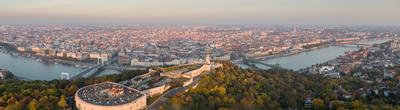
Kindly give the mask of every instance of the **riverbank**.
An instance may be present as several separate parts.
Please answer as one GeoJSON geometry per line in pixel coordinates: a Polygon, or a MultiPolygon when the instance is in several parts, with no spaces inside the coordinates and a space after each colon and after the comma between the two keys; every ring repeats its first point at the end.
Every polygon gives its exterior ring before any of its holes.
{"type": "MultiPolygon", "coordinates": [[[[345,52],[349,51],[358,50],[358,48],[339,47],[333,46],[329,46],[329,47],[318,49],[316,49],[312,51],[307,52],[303,52],[298,54],[287,56],[285,57],[271,58],[267,60],[259,60],[264,63],[273,65],[275,64],[279,64],[279,66],[286,69],[290,69],[296,71],[310,66],[328,61],[337,57],[345,54],[345,52]]],[[[257,66],[261,69],[269,69],[271,69],[266,67],[264,68],[262,67],[264,66],[257,66]]]]}
{"type": "MultiPolygon", "coordinates": [[[[313,49],[308,51],[304,51],[296,54],[284,55],[281,56],[283,57],[267,57],[266,56],[267,60],[263,59],[259,59],[260,61],[264,63],[273,65],[278,63],[280,67],[288,69],[293,69],[291,70],[297,71],[301,69],[306,68],[313,65],[323,63],[336,58],[337,57],[341,55],[344,55],[345,52],[359,50],[360,48],[349,47],[333,46],[322,47],[324,48],[313,49]]],[[[384,38],[366,39],[359,41],[355,42],[361,44],[365,44],[370,45],[377,44],[388,41],[394,38],[390,37],[386,37],[384,38]]],[[[257,66],[261,69],[270,69],[266,67],[264,67],[259,65],[257,66]]]]}
{"type": "Polygon", "coordinates": [[[15,52],[17,51],[16,47],[10,44],[2,42],[0,42],[0,49],[5,49],[3,50],[15,52]]]}
{"type": "Polygon", "coordinates": [[[47,57],[35,55],[34,53],[28,52],[18,52],[17,48],[13,45],[8,43],[0,42],[0,52],[11,54],[11,55],[16,56],[18,55],[19,56],[33,59],[38,61],[40,62],[44,61],[42,62],[46,63],[61,64],[70,66],[74,66],[80,68],[86,68],[95,65],[96,62],[93,60],[87,60],[81,61],[69,59],[65,59],[54,57],[47,57]]]}
{"type": "Polygon", "coordinates": [[[254,57],[254,59],[261,60],[267,60],[276,58],[285,57],[286,57],[294,55],[300,54],[304,52],[308,52],[319,49],[325,48],[331,46],[329,45],[321,45],[319,46],[310,48],[296,51],[288,52],[280,53],[272,55],[270,55],[259,57],[254,57]]]}
{"type": "MultiPolygon", "coordinates": [[[[324,43],[321,45],[317,45],[314,47],[308,47],[304,49],[296,51],[288,52],[283,52],[271,55],[269,55],[258,57],[253,57],[253,59],[262,60],[266,60],[278,58],[282,57],[286,57],[299,54],[306,52],[308,52],[320,49],[325,48],[332,46],[339,42],[332,41],[334,42],[328,42],[324,43]]],[[[380,40],[387,40],[394,39],[393,37],[389,37],[377,38],[373,37],[375,38],[370,38],[357,40],[355,41],[351,41],[352,43],[369,44],[375,44],[383,41],[380,40]]]]}
{"type": "Polygon", "coordinates": [[[49,64],[53,64],[57,65],[59,64],[69,66],[73,66],[78,68],[85,69],[97,64],[93,63],[83,62],[78,61],[66,60],[57,58],[45,57],[34,55],[28,55],[21,53],[17,54],[23,57],[34,59],[40,62],[43,62],[49,64]]]}
{"type": "MultiPolygon", "coordinates": [[[[79,72],[86,68],[93,66],[96,63],[83,62],[64,60],[65,59],[51,58],[32,55],[31,53],[16,52],[2,46],[0,46],[0,68],[3,68],[13,73],[18,79],[23,80],[51,80],[60,78],[62,72],[69,73],[70,77],[74,76],[79,72]]],[[[91,73],[95,73],[96,77],[106,75],[117,74],[121,72],[115,70],[109,69],[105,69],[101,71],[91,71],[91,73]]]]}
{"type": "MultiPolygon", "coordinates": [[[[1,50],[0,55],[0,68],[6,69],[7,70],[13,73],[18,79],[27,80],[50,80],[59,78],[61,72],[75,73],[81,71],[82,69],[83,68],[78,68],[73,66],[61,64],[47,63],[46,62],[39,59],[36,59],[19,56],[17,53],[11,52],[5,50],[1,50]]],[[[71,76],[73,75],[72,73],[71,76]]]]}
{"type": "MultiPolygon", "coordinates": [[[[390,45],[391,41],[387,40],[378,41],[374,40],[369,40],[368,44],[373,45],[373,48],[378,48],[378,49],[371,52],[375,54],[371,54],[372,53],[368,51],[368,48],[358,50],[351,51],[347,52],[352,54],[347,54],[343,56],[334,58],[334,59],[324,62],[313,65],[306,68],[301,69],[296,72],[301,73],[314,73],[311,71],[317,69],[315,68],[320,68],[324,66],[332,66],[338,69],[342,69],[341,73],[342,72],[346,72],[345,73],[351,72],[351,69],[345,68],[347,66],[353,68],[352,66],[357,65],[365,66],[380,65],[375,63],[378,62],[382,62],[386,63],[381,65],[391,64],[395,64],[395,62],[389,63],[387,63],[391,61],[387,59],[391,59],[395,60],[398,58],[392,57],[393,58],[387,57],[386,56],[384,60],[379,59],[380,55],[385,55],[381,53],[389,53],[396,54],[392,52],[396,52],[396,48],[394,48],[387,45],[390,45]],[[376,54],[373,52],[380,51],[382,50],[378,50],[381,49],[383,50],[388,49],[392,49],[392,50],[380,53],[381,54],[376,54]],[[366,57],[370,55],[375,55],[375,57],[366,57]],[[369,63],[364,63],[369,61],[373,62],[373,64],[369,63]],[[369,59],[371,58],[378,58],[378,59],[369,59]],[[386,46],[385,49],[381,48],[385,46],[386,46]],[[352,63],[351,66],[349,66],[350,62],[352,63]],[[344,63],[343,59],[346,59],[344,63]],[[360,64],[358,61],[362,62],[360,64]],[[363,63],[367,65],[362,65],[363,63]],[[353,62],[358,62],[357,63],[355,63],[353,62]]],[[[386,55],[389,56],[395,56],[393,55],[386,55]]]]}
{"type": "Polygon", "coordinates": [[[84,62],[68,60],[61,59],[57,58],[45,57],[35,55],[31,53],[21,52],[19,52],[5,48],[1,46],[0,47],[0,52],[2,53],[11,55],[17,57],[22,57],[31,59],[36,61],[45,63],[46,64],[52,64],[59,65],[57,64],[68,66],[72,66],[83,69],[90,67],[96,64],[94,63],[84,62]]]}

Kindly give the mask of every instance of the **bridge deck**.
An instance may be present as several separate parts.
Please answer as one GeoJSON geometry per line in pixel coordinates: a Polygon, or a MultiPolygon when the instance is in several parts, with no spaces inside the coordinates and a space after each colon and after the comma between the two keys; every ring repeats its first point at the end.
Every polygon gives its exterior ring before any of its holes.
{"type": "Polygon", "coordinates": [[[92,67],[86,69],[82,71],[77,73],[78,74],[74,76],[69,79],[71,80],[79,78],[93,70],[98,69],[112,63],[113,62],[117,60],[117,57],[114,58],[106,62],[103,63],[105,64],[97,64],[92,67]]]}
{"type": "Polygon", "coordinates": [[[253,59],[244,59],[244,63],[254,63],[263,65],[273,68],[282,68],[280,66],[276,64],[277,65],[275,65],[264,63],[260,61],[253,59]]]}

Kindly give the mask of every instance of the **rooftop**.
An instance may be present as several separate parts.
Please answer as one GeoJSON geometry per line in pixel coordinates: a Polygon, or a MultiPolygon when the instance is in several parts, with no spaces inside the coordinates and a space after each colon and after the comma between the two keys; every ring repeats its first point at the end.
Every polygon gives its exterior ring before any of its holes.
{"type": "Polygon", "coordinates": [[[109,82],[104,82],[106,83],[101,83],[87,86],[80,89],[77,93],[78,97],[87,102],[92,104],[99,105],[107,106],[120,105],[128,103],[134,101],[140,97],[144,95],[144,94],[134,89],[124,86],[120,84],[109,82]]]}

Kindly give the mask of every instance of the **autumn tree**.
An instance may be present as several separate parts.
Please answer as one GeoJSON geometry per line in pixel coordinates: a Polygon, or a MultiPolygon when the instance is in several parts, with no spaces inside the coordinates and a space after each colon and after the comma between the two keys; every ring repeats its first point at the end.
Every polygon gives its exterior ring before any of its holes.
{"type": "Polygon", "coordinates": [[[316,98],[317,99],[313,99],[312,102],[313,108],[317,110],[323,110],[325,107],[324,101],[322,99],[316,98]]]}
{"type": "Polygon", "coordinates": [[[28,109],[31,110],[37,110],[37,109],[39,106],[38,101],[35,99],[33,99],[33,101],[32,99],[28,105],[28,109]]]}
{"type": "Polygon", "coordinates": [[[57,104],[58,104],[59,107],[63,108],[67,108],[68,106],[67,102],[64,95],[63,94],[60,98],[60,99],[57,104]]]}

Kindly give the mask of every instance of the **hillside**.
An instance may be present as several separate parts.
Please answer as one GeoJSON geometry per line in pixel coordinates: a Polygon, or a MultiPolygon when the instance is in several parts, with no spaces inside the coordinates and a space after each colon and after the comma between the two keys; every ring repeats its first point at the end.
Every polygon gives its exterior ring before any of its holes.
{"type": "Polygon", "coordinates": [[[400,109],[399,102],[399,96],[393,94],[389,97],[384,96],[367,92],[361,92],[360,88],[366,88],[373,84],[368,84],[358,79],[352,77],[346,76],[340,79],[325,78],[319,75],[314,75],[296,74],[292,71],[286,70],[270,70],[266,71],[258,70],[241,69],[233,64],[225,62],[223,68],[215,70],[210,74],[203,76],[197,88],[191,89],[185,93],[183,92],[171,98],[168,104],[164,105],[162,109],[186,109],[194,110],[198,109],[207,110],[222,109],[220,110],[231,109],[247,110],[254,109],[269,109],[273,110],[286,109],[304,109],[308,108],[317,110],[322,109],[364,109],[368,108],[373,109],[400,109]]]}

